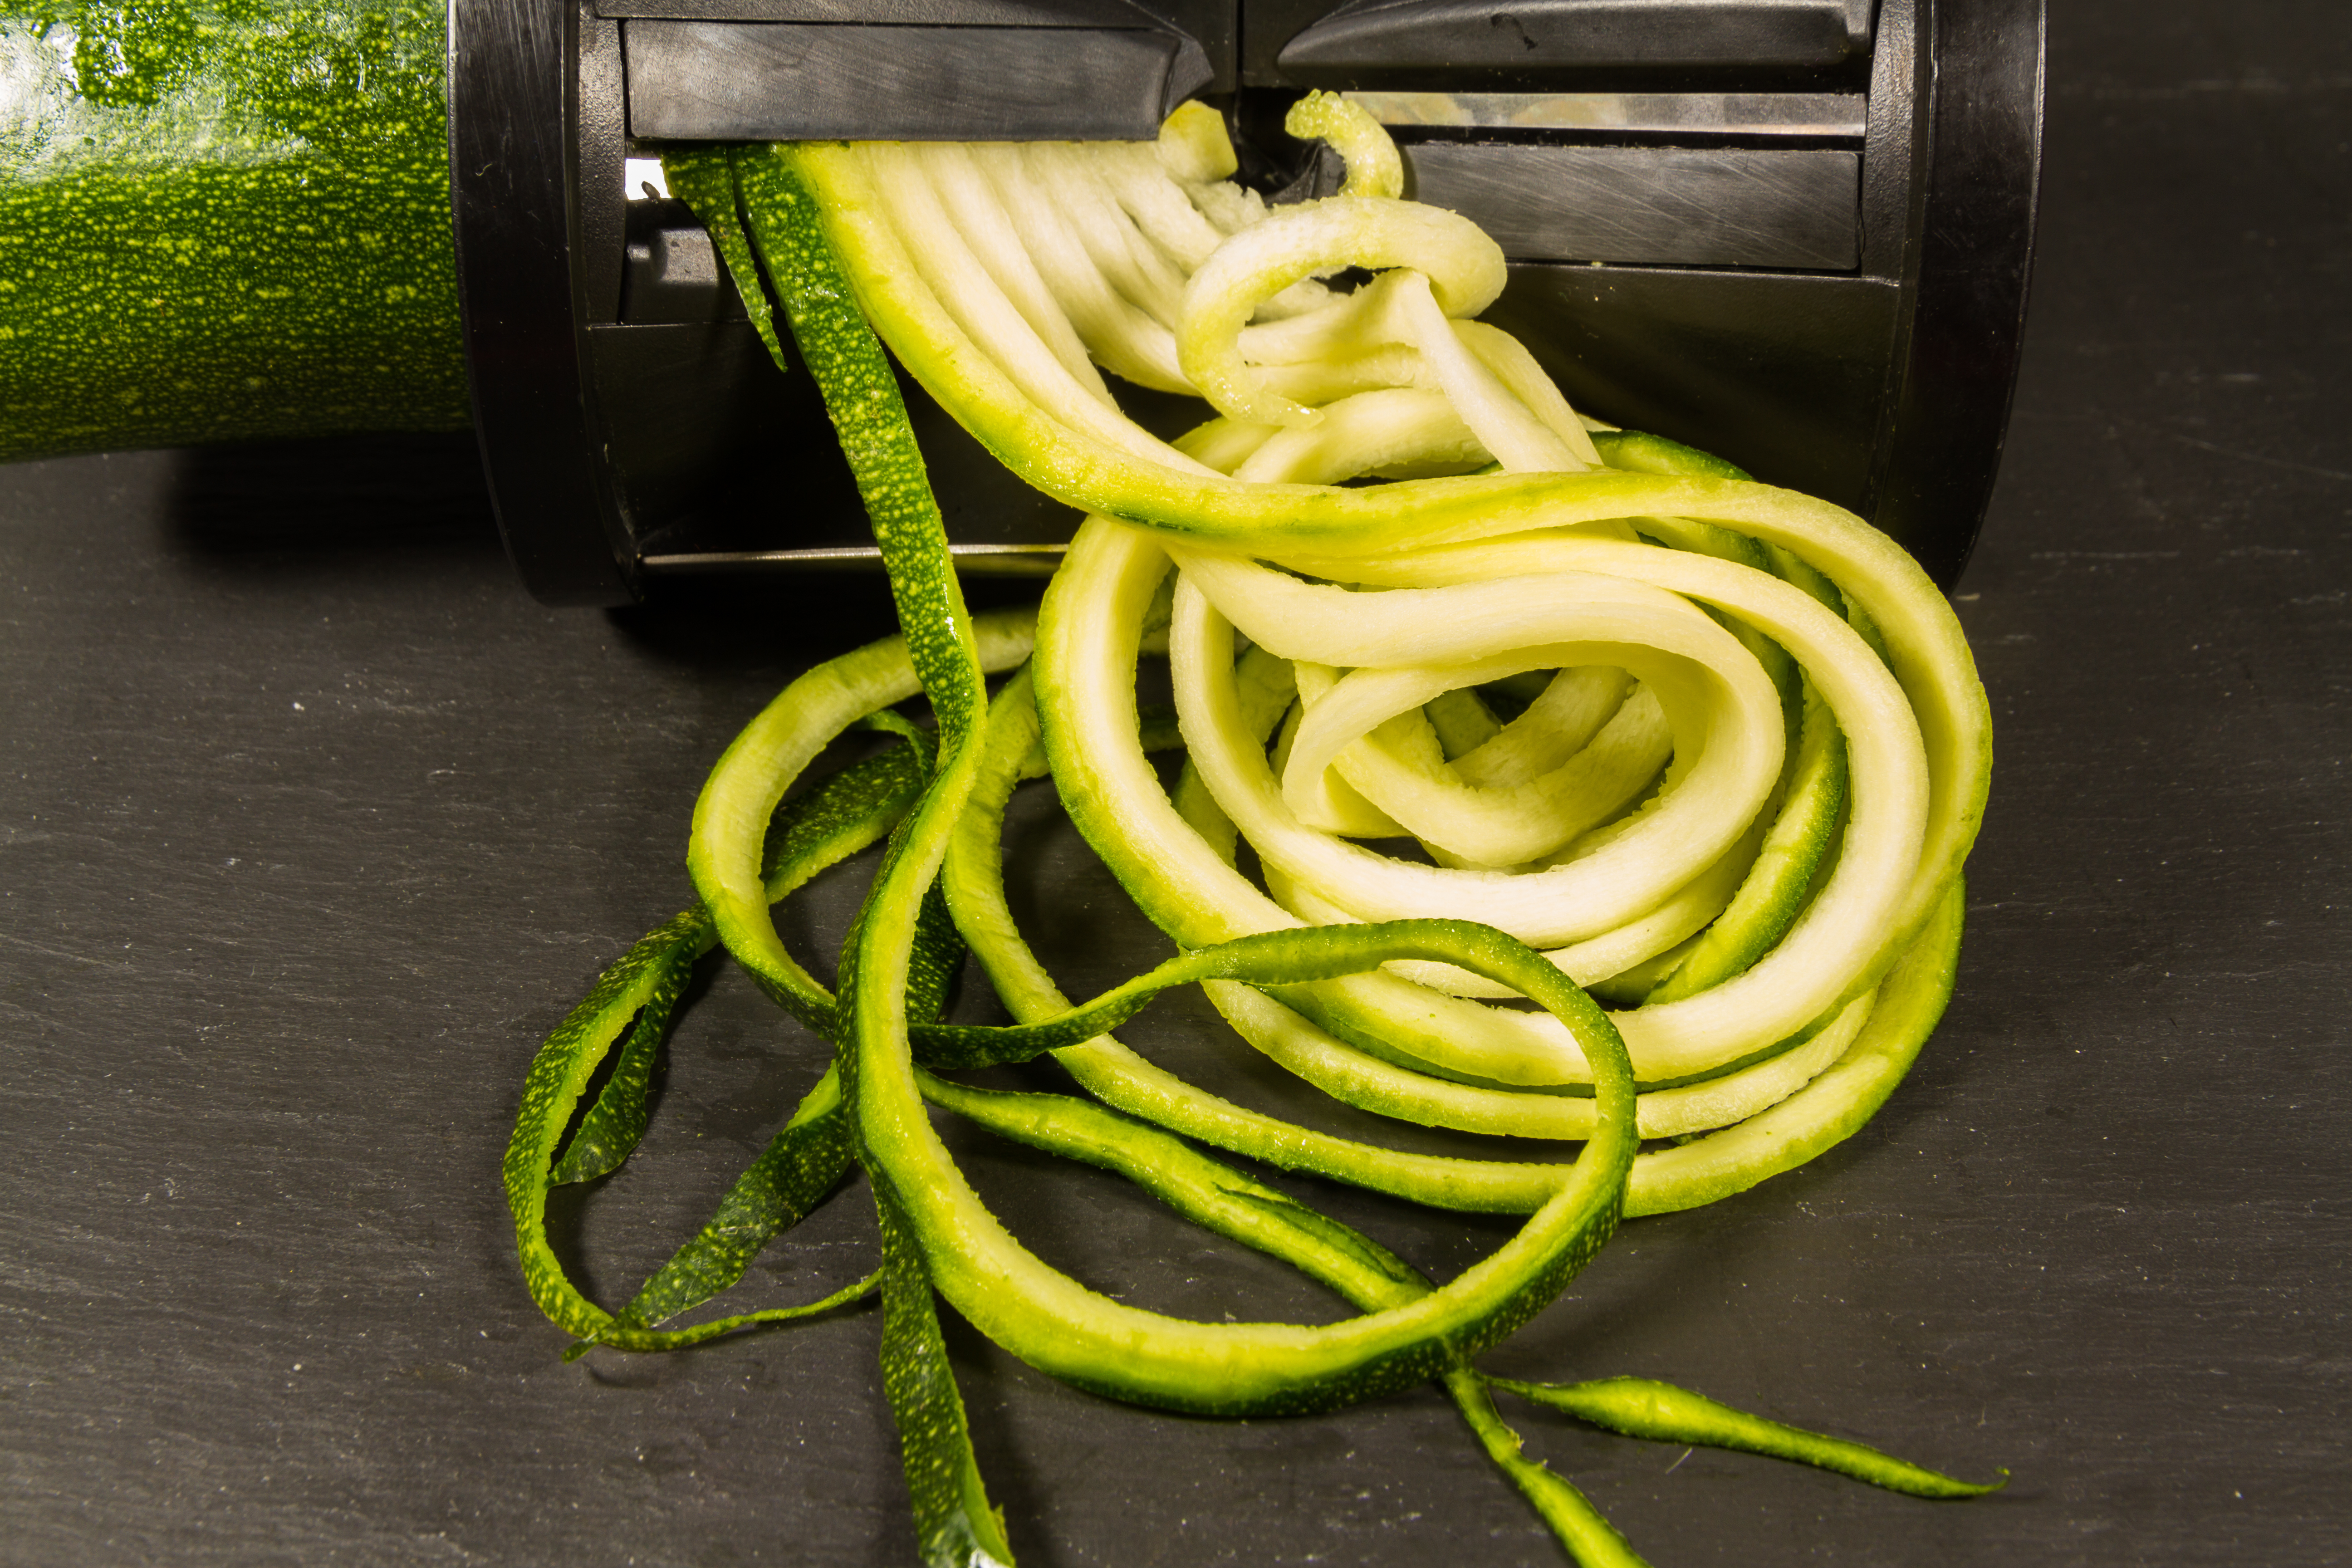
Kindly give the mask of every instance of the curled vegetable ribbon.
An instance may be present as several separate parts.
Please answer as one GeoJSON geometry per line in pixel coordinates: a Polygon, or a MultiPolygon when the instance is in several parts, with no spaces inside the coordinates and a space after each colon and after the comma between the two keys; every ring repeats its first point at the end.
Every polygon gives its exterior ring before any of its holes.
{"type": "MultiPolygon", "coordinates": [[[[1805,1160],[1858,1127],[1901,1078],[1949,995],[1963,858],[1984,798],[1984,702],[1948,608],[1902,552],[1837,510],[1755,485],[1713,458],[1579,417],[1516,342],[1470,319],[1502,286],[1500,252],[1461,220],[1401,202],[1384,134],[1339,100],[1314,99],[1297,116],[1349,157],[1341,195],[1275,214],[1233,185],[1221,129],[1181,112],[1154,149],[807,147],[707,153],[673,163],[773,347],[764,275],[828,404],[873,520],[906,633],[796,681],[728,751],[698,804],[689,866],[703,903],[632,952],[541,1052],[507,1168],[528,1275],[548,1312],[588,1342],[649,1350],[883,1295],[885,1366],[927,1563],[1010,1563],[1003,1521],[986,1500],[930,1301],[934,1287],[1001,1345],[1076,1384],[1146,1405],[1225,1415],[1315,1410],[1433,1376],[1580,1562],[1640,1561],[1574,1488],[1524,1458],[1468,1359],[1549,1300],[1628,1213],[1705,1203],[1805,1160]],[[547,1184],[611,1170],[643,1130],[644,1081],[686,970],[717,939],[837,1052],[836,1063],[708,1225],[619,1314],[602,1313],[564,1282],[541,1235],[547,1184]],[[1363,1312],[1331,1326],[1192,1323],[1091,1293],[1032,1256],[982,1205],[932,1130],[926,1104],[1138,1182],[1201,1226],[1291,1260],[1363,1312]],[[1030,651],[1026,619],[968,614],[893,375],[860,310],[936,397],[1034,485],[1091,511],[1035,626],[1036,658],[990,703],[984,681],[1030,651]],[[998,838],[1013,784],[1050,766],[1080,828],[1182,952],[1148,975],[1073,1009],[1023,942],[1004,906],[998,838]],[[1585,1142],[1572,1165],[1415,1156],[1310,1131],[1217,1099],[1151,1066],[1106,1033],[1165,986],[1199,981],[1249,1043],[1342,1100],[1420,1122],[1585,1142]],[[668,1331],[653,1326],[731,1284],[763,1241],[818,1202],[854,1159],[872,1179],[885,1242],[879,1275],[818,1302],[668,1331]],[[1511,1243],[1440,1287],[1357,1233],[1201,1154],[1175,1135],[1439,1205],[1528,1215],[1511,1243]],[[783,950],[767,907],[812,873],[887,834],[890,842],[829,992],[783,950]],[[1133,696],[1137,658],[1165,641],[1186,768],[1173,796],[1159,788],[1133,696]],[[1096,364],[1144,385],[1204,393],[1221,416],[1171,447],[1121,416],[1096,364]],[[1097,1100],[979,1090],[938,1074],[1050,1051],[1097,1100]],[[986,1030],[936,1021],[968,940],[1021,1024],[986,1030]],[[898,732],[906,743],[785,802],[816,752],[855,721],[898,732]],[[560,1136],[601,1058],[628,1030],[617,1065],[568,1147],[560,1136]],[[937,721],[936,745],[889,710],[920,684],[937,721]],[[1378,272],[1351,293],[1318,279],[1347,266],[1378,272]],[[1264,889],[1235,870],[1240,837],[1256,848],[1264,889]],[[1417,858],[1374,854],[1380,839],[1418,840],[1417,858]]],[[[1655,1384],[1496,1385],[1623,1431],[1792,1457],[1931,1496],[1983,1490],[1655,1384]]]]}

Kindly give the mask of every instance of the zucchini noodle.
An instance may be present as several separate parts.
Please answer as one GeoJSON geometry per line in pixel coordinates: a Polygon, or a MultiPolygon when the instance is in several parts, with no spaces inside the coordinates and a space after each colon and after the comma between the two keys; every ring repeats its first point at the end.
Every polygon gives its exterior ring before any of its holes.
{"type": "MultiPolygon", "coordinates": [[[[1907,555],[1847,513],[1577,413],[1518,342],[1475,320],[1507,280],[1500,249],[1466,220],[1401,199],[1402,165],[1381,127],[1339,99],[1316,94],[1293,110],[1292,132],[1329,141],[1349,168],[1339,195],[1274,209],[1242,186],[1218,116],[1187,105],[1152,146],[835,144],[705,151],[671,161],[764,328],[763,271],[824,395],[875,524],[906,635],[824,664],[782,694],[721,758],[697,808],[688,864],[702,902],[632,951],[541,1052],[506,1166],[526,1273],[544,1310],[587,1343],[651,1350],[823,1313],[879,1288],[886,1372],[928,1563],[1008,1563],[1012,1548],[982,1486],[930,1301],[934,1289],[1013,1354],[1076,1384],[1138,1404],[1222,1415],[1308,1412],[1434,1377],[1501,1468],[1587,1568],[1641,1561],[1574,1488],[1523,1456],[1470,1359],[1543,1307],[1605,1241],[1620,1218],[1710,1203],[1809,1160],[1863,1124],[1900,1082],[1949,997],[1962,913],[1961,866],[1982,811],[1990,758],[1986,701],[1950,608],[1907,555]],[[642,1131],[650,1061],[691,963],[716,941],[838,1053],[831,1069],[706,1228],[617,1315],[572,1287],[542,1235],[548,1186],[614,1169],[642,1131]],[[1207,1229],[1286,1259],[1360,1310],[1328,1325],[1183,1321],[1109,1299],[1050,1268],[989,1213],[931,1125],[936,1107],[1037,1149],[1118,1172],[1207,1229]],[[1025,480],[1087,513],[1035,616],[969,615],[891,373],[866,322],[927,390],[1025,480]],[[1139,978],[1075,1007],[1018,932],[1003,889],[1003,816],[1021,781],[1050,774],[1073,823],[1179,953],[1139,978]],[[1162,988],[1192,982],[1265,1058],[1346,1105],[1412,1124],[1584,1145],[1572,1162],[1506,1141],[1490,1158],[1422,1155],[1310,1130],[1190,1084],[1108,1034],[1162,988]],[[820,1302],[669,1331],[656,1326],[730,1285],[765,1239],[811,1208],[854,1159],[872,1180],[886,1246],[874,1280],[820,1302]],[[1442,1207],[1526,1216],[1500,1249],[1443,1284],[1197,1146],[1442,1207]],[[824,867],[888,835],[883,863],[828,992],[784,949],[769,908],[824,867]],[[1206,399],[1213,416],[1172,444],[1128,419],[1105,375],[1206,399]],[[1051,1053],[1088,1098],[984,1090],[940,1074],[1051,1053]],[[983,1029],[937,1017],[967,943],[1017,1022],[983,1029]],[[794,795],[825,745],[861,722],[907,745],[794,795]],[[1172,733],[1138,708],[1139,665],[1164,654],[1176,701],[1172,733]],[[891,710],[919,689],[932,703],[937,739],[891,710]],[[600,1062],[617,1047],[622,1062],[564,1141],[600,1062]],[[1171,786],[1150,752],[1183,753],[1171,786]]],[[[1790,1457],[1928,1497],[1986,1490],[1637,1380],[1496,1386],[1628,1433],[1790,1457]]]]}

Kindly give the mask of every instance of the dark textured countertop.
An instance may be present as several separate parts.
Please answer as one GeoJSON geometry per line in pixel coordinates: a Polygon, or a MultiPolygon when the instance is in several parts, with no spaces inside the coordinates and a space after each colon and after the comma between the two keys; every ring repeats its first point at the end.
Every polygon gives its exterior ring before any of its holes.
{"type": "MultiPolygon", "coordinates": [[[[617,616],[534,606],[500,558],[463,442],[361,442],[320,451],[79,458],[0,473],[0,1556],[7,1564],[908,1563],[913,1552],[867,1312],[673,1357],[562,1362],[513,1266],[497,1167],[524,1063],[600,966],[688,898],[678,857],[699,776],[737,726],[797,668],[884,625],[872,585],[706,592],[617,616]]],[[[1657,1564],[2319,1564],[2352,1561],[2352,1060],[2347,1044],[2352,636],[2352,32],[2327,3],[2055,5],[2042,237],[2027,359],[2000,490],[1958,599],[1994,702],[2000,754],[1957,1000],[1918,1069],[1871,1128],[1812,1166],[1706,1211],[1638,1223],[1492,1364],[1538,1377],[1645,1373],[2011,1487],[1979,1503],[1931,1506],[1762,1460],[1642,1445],[1515,1412],[1532,1450],[1577,1480],[1657,1564]]],[[[982,1457],[1024,1564],[1554,1563],[1559,1553],[1433,1392],[1314,1419],[1222,1426],[1125,1411],[1045,1382],[950,1324],[982,1457]]],[[[730,977],[712,984],[677,1043],[656,1134],[626,1173],[557,1213],[556,1235],[604,1292],[624,1291],[684,1235],[814,1072],[821,1052],[730,977]]],[[[1206,1245],[1106,1180],[1042,1205],[1015,1159],[989,1156],[979,1179],[1048,1255],[1160,1302],[1307,1301],[1276,1268],[1206,1245]]],[[[1035,919],[1077,956],[1071,989],[1118,975],[1153,941],[1045,806],[1020,822],[1035,919]]],[[[767,1300],[806,1299],[870,1266],[871,1208],[853,1191],[773,1249],[745,1288],[767,1300]]],[[[1497,1232],[1324,1195],[1423,1263],[1448,1268],[1497,1232]]],[[[1189,1060],[1217,1050],[1197,1010],[1176,1005],[1133,1037],[1189,1060]]],[[[856,889],[837,880],[809,904],[809,930],[836,931],[856,889]]]]}

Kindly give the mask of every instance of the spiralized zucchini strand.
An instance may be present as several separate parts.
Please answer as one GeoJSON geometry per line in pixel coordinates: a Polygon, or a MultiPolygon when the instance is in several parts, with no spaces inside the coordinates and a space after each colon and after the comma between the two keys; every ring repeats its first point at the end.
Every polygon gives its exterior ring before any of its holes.
{"type": "MultiPolygon", "coordinates": [[[[688,865],[703,901],[617,964],[535,1063],[506,1169],[527,1276],[547,1312],[587,1342],[646,1350],[826,1310],[866,1290],[673,1331],[651,1326],[730,1284],[765,1237],[807,1211],[854,1156],[870,1177],[884,1230],[885,1370],[928,1562],[1009,1564],[1009,1536],[983,1490],[931,1301],[935,1289],[995,1342],[1067,1382],[1142,1405],[1228,1415],[1317,1410],[1437,1377],[1485,1447],[1587,1568],[1641,1561],[1575,1489],[1524,1457],[1469,1360],[1552,1300],[1626,1215],[1689,1206],[1750,1186],[1850,1135],[1898,1083],[1949,996],[1963,905],[1959,868],[1981,812],[1990,751],[1983,695],[1948,605],[1892,542],[1837,509],[1756,484],[1718,460],[1581,416],[1517,341],[1473,319],[1506,284],[1501,250],[1457,216],[1400,200],[1402,169],[1384,132],[1342,98],[1316,94],[1291,120],[1348,161],[1341,195],[1275,210],[1232,183],[1234,153],[1213,112],[1188,105],[1151,147],[814,145],[691,154],[678,184],[718,226],[748,297],[747,236],[834,416],[880,544],[906,636],[832,660],[792,686],[727,750],[697,804],[688,865]],[[604,1313],[565,1279],[543,1234],[547,1184],[611,1171],[641,1132],[650,1065],[688,965],[717,937],[786,1008],[837,1045],[835,1066],[708,1225],[620,1314],[604,1313]],[[1322,1325],[1181,1321],[1098,1294],[1038,1259],[984,1207],[930,1121],[938,1105],[1047,1152],[1120,1172],[1203,1227],[1294,1262],[1361,1310],[1322,1325]],[[940,403],[1036,488],[1088,511],[1032,630],[1024,618],[969,614],[891,368],[867,321],[940,403]],[[1074,1008],[1022,939],[1005,901],[1001,849],[1004,806],[1020,780],[1050,772],[1076,826],[1180,952],[1150,973],[1074,1008]],[[1349,1106],[1420,1125],[1584,1144],[1575,1160],[1431,1157],[1312,1131],[1188,1084],[1106,1034],[1167,985],[1196,982],[1254,1048],[1349,1106]],[[1448,1283],[1433,1286],[1366,1237],[1191,1148],[1182,1139],[1438,1206],[1526,1215],[1518,1234],[1448,1283]],[[890,841],[829,992],[782,947],[769,904],[888,826],[890,841]],[[779,807],[821,748],[856,722],[897,731],[916,761],[858,773],[779,807]],[[1206,399],[1217,416],[1173,444],[1129,421],[1103,374],[1206,399]],[[1092,1100],[985,1091],[940,1075],[1051,1051],[1092,1100]],[[1138,710],[1139,660],[1165,647],[1186,762],[1171,796],[1146,752],[1172,738],[1138,710]],[[1001,1029],[937,1021],[966,942],[1018,1022],[1001,1029]],[[560,1138],[599,1060],[622,1058],[568,1152],[560,1138]],[[932,704],[936,737],[890,711],[919,688],[932,704]]],[[[1939,1496],[1982,1490],[1653,1384],[1508,1385],[1640,1435],[1750,1447],[1939,1496]]]]}

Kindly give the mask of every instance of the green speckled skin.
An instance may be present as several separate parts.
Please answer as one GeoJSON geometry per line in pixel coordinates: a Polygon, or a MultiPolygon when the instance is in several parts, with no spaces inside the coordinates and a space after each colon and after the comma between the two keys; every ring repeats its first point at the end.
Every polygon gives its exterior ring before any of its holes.
{"type": "Polygon", "coordinates": [[[0,0],[0,458],[361,430],[458,428],[469,418],[451,235],[444,83],[446,14],[433,0],[58,0],[45,14],[0,0]]]}

